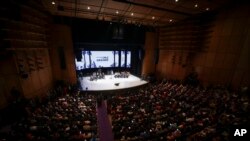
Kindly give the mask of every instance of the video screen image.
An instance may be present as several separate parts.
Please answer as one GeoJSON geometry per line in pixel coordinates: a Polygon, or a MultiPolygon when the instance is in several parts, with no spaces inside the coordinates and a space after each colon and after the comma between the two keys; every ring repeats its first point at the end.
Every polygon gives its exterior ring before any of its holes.
{"type": "Polygon", "coordinates": [[[131,51],[121,51],[120,55],[119,52],[120,51],[82,51],[81,55],[81,59],[75,59],[76,65],[76,70],[79,70],[93,68],[102,68],[115,67],[119,67],[119,59],[120,61],[120,67],[128,67],[129,69],[131,62],[131,51]],[[126,56],[127,54],[127,57],[126,56]],[[127,62],[126,60],[127,59],[127,62]]]}
{"type": "Polygon", "coordinates": [[[115,59],[115,67],[119,67],[119,51],[113,51],[115,59]]]}
{"type": "Polygon", "coordinates": [[[131,66],[131,51],[127,51],[127,61],[126,65],[128,65],[125,67],[130,68],[131,66]]]}
{"type": "Polygon", "coordinates": [[[126,64],[125,59],[125,51],[121,51],[121,62],[120,60],[121,64],[121,67],[125,67],[126,66],[125,62],[126,64]]]}

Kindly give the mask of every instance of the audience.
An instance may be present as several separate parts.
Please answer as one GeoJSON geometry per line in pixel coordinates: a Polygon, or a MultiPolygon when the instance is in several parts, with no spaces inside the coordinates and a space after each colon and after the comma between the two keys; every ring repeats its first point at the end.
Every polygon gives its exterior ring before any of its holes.
{"type": "Polygon", "coordinates": [[[227,127],[234,125],[249,124],[249,97],[231,92],[224,88],[215,88],[205,89],[198,86],[184,85],[173,82],[167,82],[166,80],[158,84],[150,84],[136,91],[130,91],[124,94],[118,94],[111,97],[108,102],[108,109],[112,116],[113,133],[114,133],[115,140],[127,141],[132,140],[148,140],[152,141],[165,140],[203,140],[207,139],[227,140],[229,132],[227,127]]]}
{"type": "Polygon", "coordinates": [[[97,137],[96,104],[96,99],[94,96],[85,94],[79,94],[79,92],[73,92],[72,87],[68,86],[65,90],[61,87],[57,87],[57,88],[49,92],[47,98],[47,102],[41,103],[37,101],[32,100],[29,105],[25,108],[27,112],[27,117],[22,118],[20,121],[12,125],[10,133],[3,138],[2,136],[1,139],[10,140],[23,141],[30,140],[47,141],[70,140],[74,141],[77,140],[88,141],[92,140],[97,137]]]}
{"type": "Polygon", "coordinates": [[[25,108],[26,114],[21,120],[13,124],[9,133],[1,136],[0,140],[14,140],[18,141],[35,140],[41,141],[72,140],[92,141],[97,139],[98,135],[97,130],[96,107],[101,100],[108,99],[108,112],[112,117],[112,127],[114,135],[114,139],[118,141],[136,141],[181,140],[229,140],[230,131],[232,126],[249,125],[249,92],[246,87],[240,92],[234,92],[222,87],[213,87],[203,88],[197,85],[188,85],[187,83],[181,84],[176,81],[169,81],[165,79],[159,83],[150,83],[135,90],[127,90],[123,93],[112,95],[100,95],[97,97],[93,95],[79,93],[75,86],[69,85],[62,87],[58,86],[54,89],[48,92],[44,100],[38,99],[32,99],[25,108]]]}

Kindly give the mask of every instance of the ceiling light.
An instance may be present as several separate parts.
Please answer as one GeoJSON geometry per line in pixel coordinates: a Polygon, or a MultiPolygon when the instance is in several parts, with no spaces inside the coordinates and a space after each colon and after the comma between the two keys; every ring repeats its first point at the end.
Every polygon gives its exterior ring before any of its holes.
{"type": "Polygon", "coordinates": [[[206,8],[206,11],[209,11],[209,8],[206,8]]]}
{"type": "Polygon", "coordinates": [[[135,15],[133,14],[135,13],[131,13],[131,16],[135,15]]]}
{"type": "Polygon", "coordinates": [[[90,10],[91,9],[88,5],[87,9],[90,10]]]}
{"type": "Polygon", "coordinates": [[[52,5],[55,5],[55,1],[52,1],[52,5]]]}
{"type": "Polygon", "coordinates": [[[170,19],[169,22],[172,22],[174,20],[170,19]]]}
{"type": "Polygon", "coordinates": [[[119,14],[119,11],[117,9],[116,14],[119,14]]]}
{"type": "Polygon", "coordinates": [[[175,2],[178,2],[178,0],[175,0],[175,2]]]}
{"type": "Polygon", "coordinates": [[[153,21],[155,18],[153,15],[152,17],[153,21]]]}
{"type": "Polygon", "coordinates": [[[198,6],[198,4],[195,4],[196,9],[198,6]]]}

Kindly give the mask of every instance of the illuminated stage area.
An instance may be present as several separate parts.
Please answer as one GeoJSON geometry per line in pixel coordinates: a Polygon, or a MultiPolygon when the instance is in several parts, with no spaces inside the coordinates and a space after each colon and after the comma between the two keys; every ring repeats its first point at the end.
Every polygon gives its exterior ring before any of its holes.
{"type": "Polygon", "coordinates": [[[90,81],[90,76],[84,77],[80,77],[79,79],[82,90],[83,91],[97,91],[114,90],[119,90],[129,88],[131,88],[143,85],[148,83],[148,82],[139,78],[135,76],[130,74],[128,78],[115,78],[115,76],[113,75],[105,75],[105,78],[103,79],[99,79],[92,81],[90,81]]]}

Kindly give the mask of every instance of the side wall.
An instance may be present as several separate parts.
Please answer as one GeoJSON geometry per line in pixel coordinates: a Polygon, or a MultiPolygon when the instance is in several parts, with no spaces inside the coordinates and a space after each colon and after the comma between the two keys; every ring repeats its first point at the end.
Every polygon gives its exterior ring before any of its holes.
{"type": "MultiPolygon", "coordinates": [[[[226,8],[222,10],[214,17],[208,30],[208,32],[205,32],[201,35],[205,35],[206,40],[198,45],[203,48],[203,50],[191,49],[190,45],[186,48],[177,49],[177,47],[181,45],[186,47],[185,44],[191,44],[183,41],[178,43],[172,38],[179,38],[170,34],[171,42],[161,40],[162,37],[170,32],[170,31],[169,28],[163,28],[160,32],[160,38],[159,42],[161,48],[162,44],[169,47],[174,42],[175,47],[166,49],[160,49],[159,63],[157,66],[157,74],[159,74],[159,77],[166,77],[176,79],[182,79],[189,73],[193,71],[197,72],[199,78],[204,85],[215,84],[231,85],[235,88],[242,86],[249,86],[249,63],[250,28],[250,20],[248,13],[250,12],[248,6],[243,5],[236,5],[226,8]]],[[[192,30],[194,31],[198,28],[191,27],[193,26],[182,28],[182,34],[189,38],[195,35],[197,39],[200,36],[188,31],[192,30]]],[[[171,28],[171,33],[175,33],[175,35],[182,36],[176,33],[181,29],[175,25],[171,28]]]]}
{"type": "Polygon", "coordinates": [[[15,3],[12,1],[8,1],[8,2],[1,4],[1,13],[7,13],[1,15],[0,22],[0,30],[1,34],[0,39],[0,103],[0,109],[4,108],[11,104],[18,99],[23,98],[29,99],[37,97],[42,97],[46,95],[48,90],[52,87],[52,79],[50,59],[49,55],[49,51],[47,41],[48,36],[46,28],[50,19],[48,15],[43,12],[38,10],[39,8],[29,6],[28,3],[23,4],[15,3]]]}
{"type": "Polygon", "coordinates": [[[250,19],[248,14],[250,11],[248,6],[242,6],[244,5],[233,8],[229,8],[224,10],[218,14],[214,23],[211,36],[210,43],[206,52],[197,54],[194,59],[193,62],[195,69],[198,73],[201,81],[206,85],[213,84],[222,84],[231,85],[235,88],[242,86],[249,86],[249,63],[250,31],[250,19]]]}
{"type": "Polygon", "coordinates": [[[76,79],[75,62],[75,54],[74,56],[72,37],[71,29],[69,26],[65,25],[56,24],[52,24],[50,27],[50,33],[51,37],[49,41],[50,49],[50,53],[52,65],[52,70],[53,76],[55,81],[60,80],[71,83],[76,83],[76,79]]]}
{"type": "Polygon", "coordinates": [[[155,67],[158,60],[156,60],[157,54],[157,35],[158,37],[157,33],[153,32],[148,32],[146,33],[145,44],[145,48],[143,52],[144,52],[143,64],[142,69],[142,75],[154,74],[155,72],[155,67]]]}
{"type": "Polygon", "coordinates": [[[15,87],[17,90],[22,91],[22,89],[20,85],[20,78],[17,72],[17,71],[14,59],[13,60],[12,55],[8,54],[9,55],[5,56],[5,59],[0,60],[0,96],[0,109],[5,107],[6,106],[13,100],[13,97],[11,95],[11,89],[15,87]]]}

